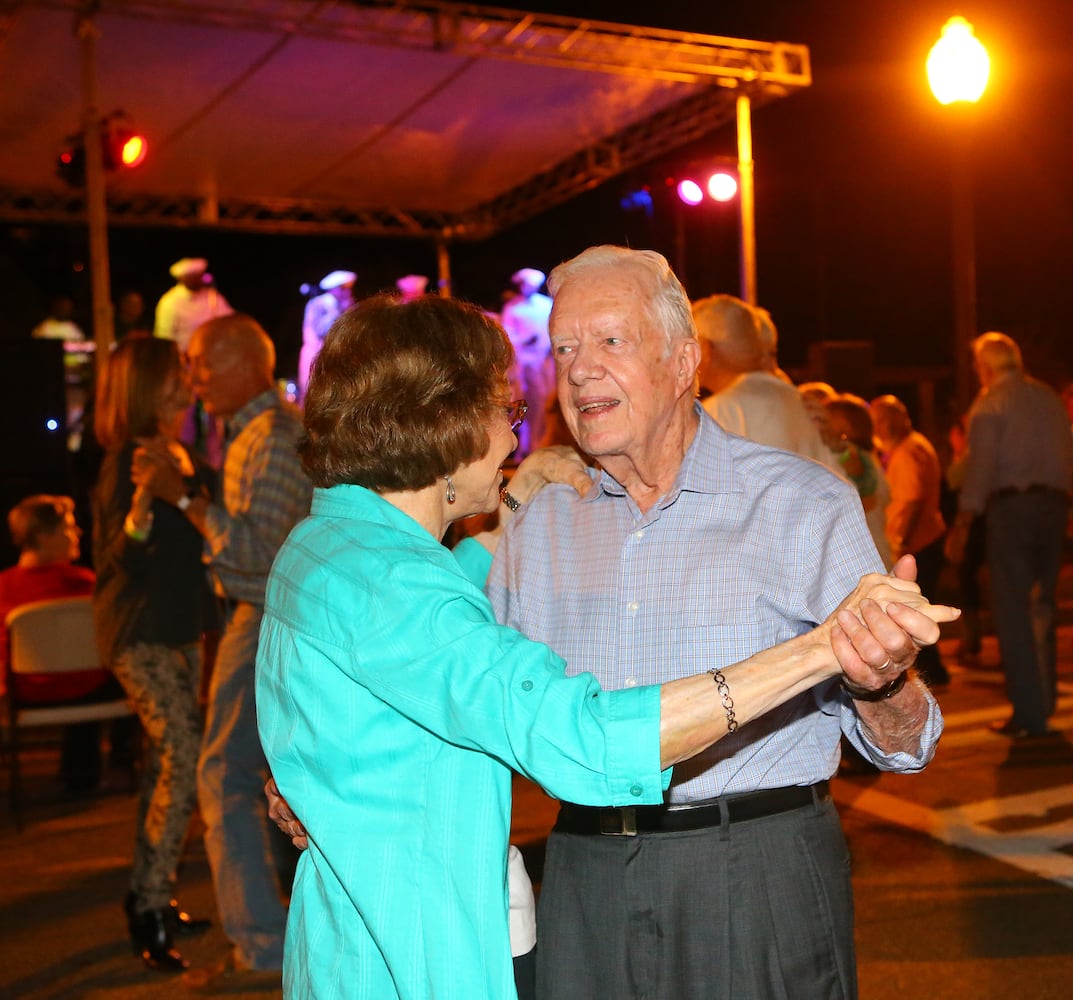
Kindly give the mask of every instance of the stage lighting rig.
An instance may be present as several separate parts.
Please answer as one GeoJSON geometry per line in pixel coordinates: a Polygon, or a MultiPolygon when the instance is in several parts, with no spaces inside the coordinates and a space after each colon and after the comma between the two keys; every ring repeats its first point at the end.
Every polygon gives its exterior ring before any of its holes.
{"type": "MultiPolygon", "coordinates": [[[[100,120],[101,152],[104,169],[112,172],[138,167],[144,160],[149,149],[145,135],[136,130],[128,116],[122,111],[118,110],[100,120]]],[[[85,149],[83,132],[79,131],[67,136],[57,159],[57,175],[72,187],[82,187],[85,183],[85,149]]]]}

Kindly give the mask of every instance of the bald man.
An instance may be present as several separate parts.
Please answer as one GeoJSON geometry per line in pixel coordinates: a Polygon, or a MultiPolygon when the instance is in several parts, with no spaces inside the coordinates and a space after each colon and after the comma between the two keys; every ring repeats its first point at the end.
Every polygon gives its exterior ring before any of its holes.
{"type": "Polygon", "coordinates": [[[213,669],[198,779],[199,804],[206,827],[205,839],[221,921],[233,948],[219,963],[186,973],[187,985],[201,988],[220,978],[264,973],[276,981],[281,970],[286,911],[282,900],[290,886],[281,884],[279,872],[286,869],[285,859],[272,855],[281,840],[268,826],[261,799],[268,769],[258,740],[254,700],[254,663],[268,573],[274,556],[294,524],[308,512],[312,490],[295,451],[302,429],[299,412],[281,397],[274,380],[275,351],[271,339],[251,316],[233,313],[202,324],[193,333],[187,355],[192,388],[209,413],[227,422],[229,433],[224,457],[221,502],[185,495],[182,478],[163,469],[153,480],[154,493],[179,507],[204,536],[214,583],[224,614],[224,628],[213,669]]]}

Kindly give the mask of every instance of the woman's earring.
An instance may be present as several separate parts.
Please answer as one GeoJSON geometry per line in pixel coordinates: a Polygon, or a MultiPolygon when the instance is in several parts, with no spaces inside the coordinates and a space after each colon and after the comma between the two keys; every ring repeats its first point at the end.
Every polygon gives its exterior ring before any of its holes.
{"type": "Polygon", "coordinates": [[[445,476],[446,483],[447,483],[446,498],[448,504],[453,504],[456,500],[456,492],[450,476],[445,476]]]}

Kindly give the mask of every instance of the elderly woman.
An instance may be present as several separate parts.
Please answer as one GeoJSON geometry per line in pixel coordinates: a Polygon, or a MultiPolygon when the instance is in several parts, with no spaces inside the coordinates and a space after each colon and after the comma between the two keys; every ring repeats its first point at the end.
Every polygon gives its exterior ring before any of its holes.
{"type": "MultiPolygon", "coordinates": [[[[284,963],[284,993],[291,997],[505,998],[515,996],[508,932],[507,856],[512,768],[567,801],[634,806],[662,803],[671,767],[803,689],[842,673],[834,648],[856,680],[878,689],[886,679],[862,674],[861,652],[874,662],[909,659],[909,635],[931,643],[953,611],[924,603],[913,584],[878,576],[866,577],[851,597],[855,607],[864,595],[916,604],[865,607],[870,633],[853,613],[782,645],[731,667],[656,686],[604,692],[590,675],[567,678],[555,653],[496,623],[482,589],[496,535],[463,540],[453,553],[439,543],[447,528],[461,518],[498,508],[503,464],[514,448],[518,406],[507,398],[511,350],[501,330],[473,307],[430,296],[403,306],[373,299],[339,319],[316,362],[307,399],[302,461],[316,487],[310,516],[295,528],[276,559],[268,587],[257,664],[258,721],[266,755],[281,790],[310,833],[293,889],[284,963]]],[[[541,485],[548,461],[538,454],[519,467],[500,513],[504,520],[541,485]]]]}

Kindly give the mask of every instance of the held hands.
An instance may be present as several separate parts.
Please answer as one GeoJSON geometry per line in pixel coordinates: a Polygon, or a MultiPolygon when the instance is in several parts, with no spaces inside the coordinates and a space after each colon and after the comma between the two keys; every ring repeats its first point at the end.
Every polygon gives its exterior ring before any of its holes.
{"type": "Polygon", "coordinates": [[[929,603],[915,583],[916,565],[913,557],[907,554],[898,561],[890,576],[867,574],[824,625],[830,626],[830,642],[846,681],[857,688],[875,692],[895,679],[915,662],[919,649],[938,641],[940,623],[956,620],[960,615],[960,609],[929,603]]]}
{"type": "Polygon", "coordinates": [[[187,492],[182,476],[187,473],[185,466],[191,460],[180,447],[176,452],[161,438],[139,438],[139,447],[135,449],[132,460],[131,479],[136,486],[150,491],[152,495],[173,504],[187,492]]]}
{"type": "Polygon", "coordinates": [[[270,777],[264,788],[265,795],[268,802],[268,813],[269,817],[285,835],[291,838],[292,843],[298,850],[304,850],[308,848],[308,836],[303,826],[290,809],[288,804],[279,792],[275,779],[270,777]]]}

